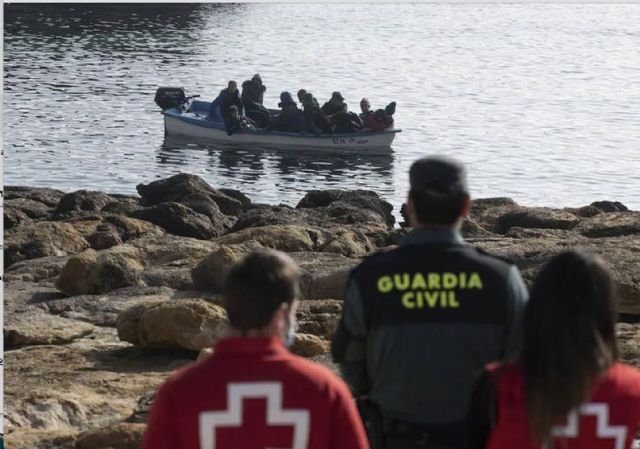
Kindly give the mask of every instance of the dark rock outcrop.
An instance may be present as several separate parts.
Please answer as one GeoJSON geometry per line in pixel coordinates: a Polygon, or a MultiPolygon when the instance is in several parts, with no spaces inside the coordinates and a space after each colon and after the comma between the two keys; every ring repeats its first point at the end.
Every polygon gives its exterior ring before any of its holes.
{"type": "MultiPolygon", "coordinates": [[[[393,206],[389,203],[381,199],[378,194],[372,191],[362,190],[349,191],[341,190],[316,190],[308,192],[301,200],[295,208],[330,208],[330,215],[337,216],[341,214],[357,213],[356,211],[368,210],[376,213],[386,225],[391,226],[395,223],[395,218],[391,213],[393,206]]],[[[359,221],[343,221],[343,223],[355,222],[359,221]]]]}
{"type": "Polygon", "coordinates": [[[196,238],[205,240],[222,235],[225,230],[225,223],[214,223],[206,216],[182,204],[174,202],[165,202],[146,208],[135,211],[131,214],[131,217],[147,221],[157,225],[163,228],[168,232],[177,235],[196,238]]]}
{"type": "Polygon", "coordinates": [[[112,197],[102,192],[96,191],[80,190],[64,195],[61,199],[56,208],[56,214],[64,214],[69,212],[86,211],[98,212],[106,205],[114,201],[112,197]]]}

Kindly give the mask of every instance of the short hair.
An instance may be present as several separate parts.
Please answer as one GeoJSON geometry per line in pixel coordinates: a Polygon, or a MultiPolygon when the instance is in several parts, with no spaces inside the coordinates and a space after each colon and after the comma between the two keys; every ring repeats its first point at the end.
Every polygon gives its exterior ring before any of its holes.
{"type": "Polygon", "coordinates": [[[299,91],[297,92],[297,96],[300,100],[306,93],[307,95],[307,91],[304,89],[299,89],[299,91]]]}
{"type": "Polygon", "coordinates": [[[234,80],[230,80],[228,83],[228,87],[232,85],[232,84],[237,87],[237,82],[234,80]]]}
{"type": "Polygon", "coordinates": [[[468,193],[463,191],[443,192],[431,190],[417,190],[411,189],[409,195],[412,201],[417,218],[420,223],[426,225],[432,225],[445,226],[452,225],[461,217],[464,206],[469,197],[468,193]]]}
{"type": "Polygon", "coordinates": [[[249,254],[230,270],[223,287],[223,303],[232,327],[244,333],[250,330],[263,328],[270,322],[278,308],[284,303],[291,304],[299,295],[300,270],[292,259],[284,253],[269,249],[260,249],[249,254]]]}

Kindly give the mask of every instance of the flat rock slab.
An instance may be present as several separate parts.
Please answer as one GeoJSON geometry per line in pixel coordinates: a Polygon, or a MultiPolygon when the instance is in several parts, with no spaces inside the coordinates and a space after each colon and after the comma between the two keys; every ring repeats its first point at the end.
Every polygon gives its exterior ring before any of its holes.
{"type": "Polygon", "coordinates": [[[585,236],[593,238],[600,237],[612,237],[628,235],[640,235],[640,212],[615,212],[613,213],[602,213],[584,220],[575,230],[585,236]]]}
{"type": "Polygon", "coordinates": [[[59,345],[67,343],[94,332],[94,325],[40,312],[35,307],[23,313],[17,314],[12,314],[7,317],[4,328],[4,336],[6,347],[11,348],[34,345],[59,345]]]}

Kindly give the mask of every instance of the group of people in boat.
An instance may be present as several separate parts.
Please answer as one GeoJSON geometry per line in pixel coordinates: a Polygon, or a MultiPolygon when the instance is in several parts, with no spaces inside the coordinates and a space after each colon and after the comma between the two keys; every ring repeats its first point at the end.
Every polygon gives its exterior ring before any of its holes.
{"type": "Polygon", "coordinates": [[[340,92],[333,92],[331,98],[321,106],[315,97],[304,89],[300,89],[297,93],[300,108],[289,91],[284,91],[280,94],[279,111],[275,113],[266,108],[263,103],[266,88],[259,74],[255,74],[252,78],[242,83],[242,92],[240,93],[236,81],[231,80],[211,104],[207,120],[223,122],[228,136],[244,128],[250,128],[297,133],[305,132],[314,134],[327,133],[353,133],[361,131],[380,131],[393,128],[396,103],[392,102],[383,109],[372,110],[368,98],[363,98],[360,102],[361,113],[359,114],[348,110],[348,106],[340,92]]]}

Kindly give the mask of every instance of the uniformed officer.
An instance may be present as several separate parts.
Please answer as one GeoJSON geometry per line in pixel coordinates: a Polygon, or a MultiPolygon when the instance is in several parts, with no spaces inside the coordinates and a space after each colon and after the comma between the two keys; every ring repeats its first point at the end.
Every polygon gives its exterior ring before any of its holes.
{"type": "Polygon", "coordinates": [[[513,334],[528,294],[517,267],[466,245],[460,233],[461,224],[471,205],[464,167],[454,160],[443,157],[425,157],[414,162],[410,169],[410,188],[406,207],[411,232],[396,249],[370,256],[350,274],[342,317],[333,340],[332,353],[356,397],[367,396],[367,422],[372,447],[399,448],[464,448],[464,420],[474,381],[486,363],[502,357],[513,334]]]}
{"type": "Polygon", "coordinates": [[[324,449],[368,449],[367,439],[351,395],[345,383],[328,369],[290,353],[285,346],[293,337],[300,272],[292,260],[284,254],[271,250],[261,250],[251,254],[232,269],[225,284],[223,297],[231,328],[230,335],[217,343],[213,355],[173,374],[161,387],[155,397],[143,443],[143,449],[242,449],[257,448],[324,449]]]}

